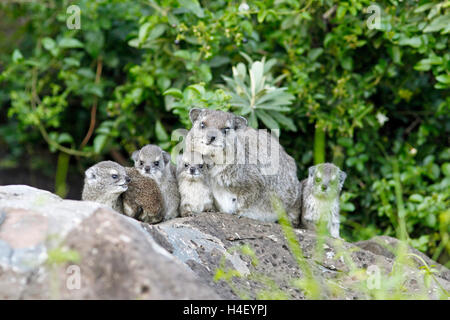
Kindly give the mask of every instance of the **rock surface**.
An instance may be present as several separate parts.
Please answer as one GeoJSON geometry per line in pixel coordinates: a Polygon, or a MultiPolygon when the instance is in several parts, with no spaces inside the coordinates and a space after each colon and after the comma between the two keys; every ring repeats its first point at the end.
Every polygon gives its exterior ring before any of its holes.
{"type": "MultiPolygon", "coordinates": [[[[25,186],[2,186],[0,190],[0,299],[207,299],[276,298],[305,299],[305,277],[310,272],[317,283],[321,285],[321,299],[367,299],[373,297],[373,292],[367,289],[369,269],[374,267],[389,279],[388,273],[392,271],[395,257],[392,250],[398,245],[398,240],[387,237],[379,237],[353,244],[340,240],[327,238],[321,244],[314,233],[306,230],[294,230],[305,259],[298,262],[291,251],[279,224],[266,223],[219,213],[205,213],[194,217],[178,218],[156,225],[143,224],[96,203],[64,200],[48,192],[25,186]]],[[[435,265],[435,278],[426,289],[422,286],[424,274],[420,269],[422,261],[412,258],[413,263],[403,266],[403,294],[412,295],[420,293],[434,299],[442,297],[442,288],[450,292],[450,271],[411,248],[412,253],[420,255],[428,265],[435,265]]]]}

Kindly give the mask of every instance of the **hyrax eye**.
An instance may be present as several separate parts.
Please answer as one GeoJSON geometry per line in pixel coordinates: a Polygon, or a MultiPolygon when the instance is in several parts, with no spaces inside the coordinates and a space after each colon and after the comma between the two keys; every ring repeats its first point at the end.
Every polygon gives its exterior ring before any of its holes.
{"type": "Polygon", "coordinates": [[[189,168],[187,167],[189,166],[186,162],[185,167],[185,168],[189,168]]]}
{"type": "Polygon", "coordinates": [[[142,161],[140,161],[140,165],[143,166],[144,164],[144,162],[142,161]]]}
{"type": "Polygon", "coordinates": [[[200,126],[202,129],[206,127],[205,123],[203,121],[202,123],[201,121],[200,126]]]}
{"type": "Polygon", "coordinates": [[[199,167],[200,169],[203,168],[203,164],[200,164],[199,167]]]}
{"type": "Polygon", "coordinates": [[[317,177],[316,178],[316,182],[321,182],[321,178],[317,177]]]}
{"type": "Polygon", "coordinates": [[[155,161],[154,164],[156,166],[160,165],[159,164],[159,161],[155,161]]]}
{"type": "Polygon", "coordinates": [[[114,174],[112,176],[113,179],[117,179],[118,177],[118,175],[114,174]]]}

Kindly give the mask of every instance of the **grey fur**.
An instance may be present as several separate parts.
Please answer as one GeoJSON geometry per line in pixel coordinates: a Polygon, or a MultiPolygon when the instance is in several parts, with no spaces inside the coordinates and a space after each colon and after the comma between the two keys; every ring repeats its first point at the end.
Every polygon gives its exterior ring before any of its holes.
{"type": "Polygon", "coordinates": [[[182,217],[194,215],[203,212],[211,212],[215,211],[213,194],[210,187],[209,174],[209,170],[212,163],[197,152],[187,152],[177,157],[177,172],[178,188],[180,195],[180,214],[182,217]]]}
{"type": "Polygon", "coordinates": [[[126,173],[125,168],[113,161],[102,161],[91,167],[85,171],[85,176],[84,185],[82,193],[82,200],[92,201],[107,205],[118,212],[123,213],[123,209],[120,195],[127,190],[128,186],[129,178],[126,173]]]}
{"type": "Polygon", "coordinates": [[[176,176],[176,167],[171,163],[169,154],[161,149],[159,146],[149,144],[145,146],[136,153],[133,153],[134,167],[143,175],[152,178],[157,184],[160,190],[164,200],[164,220],[168,220],[178,216],[178,209],[180,200],[178,190],[176,176]]]}
{"type": "Polygon", "coordinates": [[[189,114],[193,125],[186,138],[186,150],[198,152],[205,156],[210,156],[214,162],[214,166],[210,171],[212,189],[217,209],[223,212],[247,217],[263,221],[277,221],[278,217],[272,206],[272,196],[279,197],[294,226],[298,226],[300,213],[301,197],[301,185],[297,177],[297,169],[294,159],[287,154],[276,138],[266,132],[260,132],[248,126],[245,118],[226,112],[207,109],[192,109],[189,114]],[[274,159],[261,151],[271,145],[277,153],[274,159]],[[276,173],[270,169],[276,166],[276,173]]]}
{"type": "Polygon", "coordinates": [[[324,221],[327,225],[329,233],[335,238],[339,238],[339,229],[340,223],[339,210],[339,196],[346,178],[346,174],[332,163],[323,163],[309,168],[309,173],[308,178],[302,181],[303,188],[302,205],[302,213],[301,220],[302,226],[308,229],[315,230],[319,221],[324,221]]]}

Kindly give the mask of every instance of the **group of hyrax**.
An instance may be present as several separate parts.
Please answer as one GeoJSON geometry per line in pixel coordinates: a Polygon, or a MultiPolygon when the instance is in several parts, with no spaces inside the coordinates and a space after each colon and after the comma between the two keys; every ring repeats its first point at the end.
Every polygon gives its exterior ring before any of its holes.
{"type": "Polygon", "coordinates": [[[318,224],[326,226],[331,236],[339,238],[339,195],[346,177],[345,173],[332,163],[324,163],[309,168],[308,177],[300,182],[297,177],[297,168],[294,159],[286,153],[276,137],[264,130],[256,130],[248,126],[246,118],[227,112],[217,110],[193,108],[189,115],[193,126],[185,137],[183,152],[177,156],[176,165],[172,164],[170,154],[155,145],[147,145],[131,154],[135,167],[127,168],[111,161],[102,161],[86,170],[82,199],[98,202],[109,206],[117,211],[140,221],[153,224],[180,216],[184,217],[204,212],[221,212],[268,222],[278,221],[278,214],[273,208],[274,197],[282,204],[293,226],[316,230],[318,224]]]}

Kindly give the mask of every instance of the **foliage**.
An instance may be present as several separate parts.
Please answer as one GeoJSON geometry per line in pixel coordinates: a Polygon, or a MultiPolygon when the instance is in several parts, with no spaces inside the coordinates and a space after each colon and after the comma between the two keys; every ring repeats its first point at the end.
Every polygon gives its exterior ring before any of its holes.
{"type": "MultiPolygon", "coordinates": [[[[348,173],[342,197],[343,235],[352,240],[365,239],[377,234],[395,235],[398,230],[394,217],[404,214],[405,230],[412,245],[446,264],[450,255],[449,230],[449,179],[450,151],[447,138],[449,129],[450,85],[448,40],[450,12],[448,1],[412,0],[378,0],[375,12],[367,10],[373,2],[368,0],[245,1],[151,0],[80,0],[77,4],[81,9],[81,30],[69,30],[66,25],[68,1],[53,1],[0,4],[1,29],[6,31],[4,40],[0,40],[0,144],[8,148],[6,164],[40,147],[75,156],[78,167],[85,167],[103,158],[126,159],[138,147],[151,142],[170,150],[175,144],[168,134],[178,128],[189,128],[188,111],[193,106],[220,108],[248,116],[253,126],[282,129],[280,140],[297,161],[300,178],[305,178],[309,165],[322,160],[334,162],[348,173]],[[398,180],[394,173],[393,158],[398,162],[398,180]],[[377,25],[377,7],[381,19],[377,25]]],[[[66,170],[59,170],[59,182],[66,170]]]]}
{"type": "MultiPolygon", "coordinates": [[[[442,300],[450,298],[449,294],[434,275],[437,271],[434,267],[427,264],[421,256],[409,252],[405,241],[400,241],[393,251],[394,256],[392,270],[387,270],[375,264],[368,266],[358,267],[352,255],[361,249],[356,248],[350,249],[344,248],[341,239],[333,239],[331,242],[335,259],[342,260],[349,270],[339,272],[333,277],[329,279],[320,279],[312,270],[313,264],[322,264],[327,256],[323,248],[328,245],[325,240],[329,239],[326,224],[319,226],[312,256],[308,261],[303,254],[298,238],[280,201],[274,196],[272,203],[280,218],[280,224],[287,244],[301,272],[301,278],[285,278],[292,288],[300,289],[307,299],[315,300],[328,298],[341,299],[346,299],[344,288],[360,299],[377,299],[381,300],[394,299],[418,299],[423,300],[430,299],[429,293],[435,291],[430,288],[432,282],[438,289],[437,297],[442,300]],[[412,270],[417,271],[416,284],[417,290],[408,291],[405,284],[411,281],[412,270]],[[349,282],[347,277],[351,277],[353,281],[349,282]],[[422,266],[417,269],[417,263],[422,266]]],[[[293,298],[287,290],[283,291],[273,279],[252,269],[260,264],[255,253],[248,244],[232,247],[223,255],[219,266],[216,270],[214,281],[223,281],[227,283],[235,294],[242,299],[251,299],[251,294],[239,288],[235,282],[237,278],[258,283],[263,288],[255,293],[256,299],[284,300],[293,298]],[[253,268],[246,274],[242,274],[237,270],[226,265],[226,257],[232,254],[238,254],[243,258],[249,259],[253,268]]]]}

